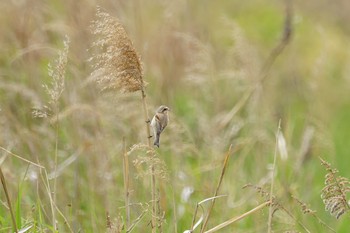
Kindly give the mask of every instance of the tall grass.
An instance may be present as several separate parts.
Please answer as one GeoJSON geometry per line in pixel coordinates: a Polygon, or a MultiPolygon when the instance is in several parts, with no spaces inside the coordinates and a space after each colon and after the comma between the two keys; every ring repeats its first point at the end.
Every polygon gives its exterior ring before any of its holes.
{"type": "MultiPolygon", "coordinates": [[[[0,23],[2,30],[0,41],[0,124],[1,168],[6,181],[9,197],[12,202],[19,198],[17,207],[21,213],[22,229],[29,227],[36,232],[58,231],[62,232],[145,231],[183,232],[192,225],[196,203],[201,203],[205,212],[213,200],[202,202],[213,196],[222,172],[222,158],[231,144],[238,149],[230,159],[218,193],[225,196],[216,199],[204,231],[221,232],[268,232],[269,207],[273,210],[271,231],[332,232],[349,232],[346,213],[338,220],[332,216],[343,212],[347,207],[327,212],[320,194],[324,186],[324,168],[319,164],[318,155],[328,161],[341,172],[343,177],[350,177],[346,167],[350,160],[348,156],[349,132],[349,58],[347,1],[341,0],[329,6],[314,0],[306,2],[293,1],[293,8],[286,7],[287,2],[237,1],[147,1],[100,1],[100,13],[119,19],[117,25],[112,21],[105,27],[121,29],[127,50],[111,50],[107,57],[95,57],[97,62],[116,64],[103,71],[91,66],[89,58],[101,50],[90,47],[96,40],[90,29],[91,22],[96,20],[96,3],[92,1],[6,1],[0,2],[0,23]],[[49,104],[51,98],[41,86],[53,80],[47,72],[48,63],[55,60],[62,48],[62,38],[67,34],[70,39],[64,89],[57,102],[58,110],[49,104]],[[162,103],[172,108],[171,120],[162,137],[162,147],[158,150],[149,146],[148,111],[152,112],[162,103]],[[273,201],[256,195],[256,189],[241,189],[247,182],[268,191],[271,178],[271,167],[276,141],[276,123],[280,118],[288,157],[284,159],[277,157],[273,189],[273,201]],[[32,108],[40,108],[51,107],[46,120],[31,117],[32,108]],[[311,207],[317,217],[303,212],[302,206],[292,196],[311,207]],[[129,161],[128,175],[123,172],[125,153],[129,161]],[[21,183],[21,195],[18,189],[21,183]]],[[[5,195],[0,195],[1,230],[6,231],[13,228],[5,195]]],[[[107,37],[114,46],[120,46],[113,36],[107,37]]],[[[199,219],[203,210],[199,207],[194,225],[199,219]]],[[[339,200],[339,195],[328,197],[339,200]]],[[[193,232],[199,232],[200,224],[193,232]]],[[[102,51],[107,48],[102,42],[102,51]]]]}
{"type": "MultiPolygon", "coordinates": [[[[91,59],[94,63],[94,70],[91,76],[96,77],[97,83],[101,84],[102,90],[113,89],[118,89],[130,93],[139,91],[141,93],[142,107],[146,128],[147,144],[151,151],[152,149],[151,138],[149,123],[150,123],[146,99],[145,83],[142,70],[141,60],[134,47],[125,30],[119,21],[100,9],[101,8],[97,8],[97,18],[92,25],[92,33],[98,37],[92,46],[103,50],[99,53],[97,52],[91,59]]],[[[161,224],[157,224],[158,215],[157,212],[155,165],[151,158],[151,167],[152,219],[151,227],[153,232],[156,232],[156,225],[161,228],[161,224]]],[[[128,217],[129,219],[129,210],[127,212],[128,217]]],[[[134,108],[139,108],[136,104],[134,108]]],[[[128,205],[128,201],[126,201],[125,205],[128,205]]],[[[129,181],[125,180],[126,184],[129,181]]]]}

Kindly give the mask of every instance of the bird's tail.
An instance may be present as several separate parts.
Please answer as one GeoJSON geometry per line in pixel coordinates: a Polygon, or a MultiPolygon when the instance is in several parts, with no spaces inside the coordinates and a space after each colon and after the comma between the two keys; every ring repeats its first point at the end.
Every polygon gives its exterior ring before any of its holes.
{"type": "Polygon", "coordinates": [[[160,138],[160,134],[156,134],[155,140],[154,141],[154,145],[158,147],[159,148],[160,143],[159,145],[160,138]]]}

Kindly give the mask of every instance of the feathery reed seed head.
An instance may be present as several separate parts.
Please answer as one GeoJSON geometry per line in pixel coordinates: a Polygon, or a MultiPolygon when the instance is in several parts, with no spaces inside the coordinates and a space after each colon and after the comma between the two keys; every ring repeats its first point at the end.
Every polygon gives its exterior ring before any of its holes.
{"type": "Polygon", "coordinates": [[[111,90],[118,89],[124,92],[135,92],[142,89],[143,84],[142,75],[142,67],[140,58],[136,51],[123,26],[118,20],[107,13],[102,11],[101,8],[97,8],[96,20],[92,22],[91,28],[92,32],[98,39],[94,42],[93,41],[92,47],[98,50],[89,60],[93,63],[93,70],[92,75],[100,86],[102,90],[111,90]]]}
{"type": "Polygon", "coordinates": [[[328,173],[325,176],[325,186],[321,192],[321,197],[325,205],[325,210],[330,212],[334,216],[338,219],[345,213],[349,211],[350,207],[347,201],[346,195],[350,190],[350,183],[348,179],[340,176],[336,173],[340,172],[336,169],[331,167],[330,163],[329,163],[324,160],[320,158],[322,164],[325,168],[328,173]]]}
{"type": "Polygon", "coordinates": [[[139,178],[155,174],[156,177],[163,180],[168,180],[167,167],[164,161],[160,159],[155,149],[144,144],[136,144],[132,146],[128,152],[128,155],[135,153],[139,153],[137,157],[133,161],[134,166],[137,168],[138,172],[137,178],[139,178]],[[154,171],[152,168],[153,165],[154,171]]]}
{"type": "Polygon", "coordinates": [[[56,103],[60,97],[64,90],[65,86],[65,75],[68,58],[69,45],[70,41],[68,36],[66,36],[64,42],[64,48],[63,50],[59,52],[59,57],[55,60],[54,65],[54,69],[51,64],[52,63],[49,63],[48,68],[48,73],[49,75],[52,79],[51,84],[50,86],[46,85],[44,85],[46,91],[49,95],[51,99],[50,102],[52,103],[56,103]]]}
{"type": "Polygon", "coordinates": [[[51,115],[55,111],[54,106],[57,106],[59,100],[65,88],[65,78],[66,68],[68,60],[69,45],[70,41],[68,36],[65,36],[65,40],[63,42],[64,46],[63,50],[59,52],[58,58],[55,60],[53,66],[50,62],[48,65],[48,74],[51,78],[51,81],[49,85],[44,84],[43,86],[46,92],[50,98],[47,105],[42,106],[44,107],[34,108],[32,112],[34,117],[45,118],[51,115]]]}

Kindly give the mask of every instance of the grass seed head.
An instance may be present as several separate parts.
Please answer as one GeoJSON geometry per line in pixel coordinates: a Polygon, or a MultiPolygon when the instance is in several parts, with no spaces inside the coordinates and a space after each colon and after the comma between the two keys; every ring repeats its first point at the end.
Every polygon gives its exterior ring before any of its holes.
{"type": "Polygon", "coordinates": [[[322,159],[320,159],[322,164],[325,168],[327,172],[325,176],[325,186],[321,192],[321,197],[325,205],[325,210],[330,212],[334,216],[338,219],[344,214],[350,210],[350,207],[347,201],[347,194],[350,190],[350,183],[348,179],[340,176],[338,174],[339,171],[336,169],[331,167],[330,163],[329,163],[322,159]]]}
{"type": "Polygon", "coordinates": [[[96,39],[91,46],[98,51],[89,58],[93,65],[93,70],[92,75],[100,86],[102,90],[112,90],[117,89],[123,92],[135,92],[141,90],[143,85],[142,74],[142,67],[140,58],[135,49],[123,26],[118,20],[107,13],[101,10],[102,9],[97,7],[96,20],[92,22],[91,28],[92,32],[96,37],[96,39]]]}

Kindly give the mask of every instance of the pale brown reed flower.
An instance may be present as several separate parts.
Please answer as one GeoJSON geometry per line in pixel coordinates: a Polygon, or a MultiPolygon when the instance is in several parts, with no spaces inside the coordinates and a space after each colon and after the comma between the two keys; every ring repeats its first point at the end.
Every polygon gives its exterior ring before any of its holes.
{"type": "Polygon", "coordinates": [[[65,76],[68,57],[69,45],[70,41],[68,36],[67,35],[64,41],[64,47],[63,51],[60,51],[59,54],[58,58],[55,60],[54,65],[54,69],[51,64],[52,63],[49,63],[48,68],[48,73],[52,80],[50,85],[44,85],[45,90],[49,94],[50,98],[50,102],[54,103],[58,102],[59,99],[64,90],[65,86],[65,76]]]}
{"type": "Polygon", "coordinates": [[[61,96],[65,88],[65,76],[68,59],[69,45],[70,41],[68,35],[63,42],[64,46],[63,50],[59,51],[58,57],[55,60],[53,64],[49,63],[48,66],[48,74],[51,78],[51,82],[48,85],[46,84],[43,85],[44,88],[49,97],[48,105],[44,105],[43,107],[38,108],[34,108],[32,113],[34,117],[45,118],[52,114],[53,111],[57,115],[56,109],[52,109],[57,107],[59,99],[61,96]]]}
{"type": "Polygon", "coordinates": [[[336,169],[331,167],[331,164],[320,158],[322,164],[325,168],[327,172],[325,176],[325,186],[321,192],[321,197],[325,205],[325,209],[338,219],[344,214],[350,210],[350,207],[346,195],[350,190],[350,184],[349,179],[339,176],[338,173],[339,171],[336,169]]]}
{"type": "Polygon", "coordinates": [[[135,92],[141,90],[143,85],[142,74],[142,67],[140,58],[136,51],[123,26],[116,18],[101,10],[101,8],[97,8],[96,17],[98,18],[92,22],[91,27],[92,33],[98,38],[93,43],[91,47],[98,50],[89,60],[92,62],[94,71],[91,73],[92,77],[96,79],[102,90],[118,89],[124,92],[135,92]]]}
{"type": "Polygon", "coordinates": [[[128,155],[130,155],[134,153],[138,153],[138,156],[133,161],[134,166],[137,168],[137,174],[138,172],[137,178],[148,176],[152,174],[153,174],[159,179],[168,180],[167,167],[164,161],[160,159],[155,149],[144,144],[134,144],[130,149],[128,153],[128,155]],[[152,170],[152,165],[154,168],[154,170],[152,170]]]}
{"type": "MultiPolygon", "coordinates": [[[[134,166],[136,167],[137,173],[136,178],[142,178],[150,176],[155,178],[155,177],[159,180],[163,180],[168,181],[167,167],[165,163],[159,156],[154,148],[144,144],[134,144],[130,149],[128,153],[128,157],[132,154],[137,154],[136,158],[133,161],[134,166]]],[[[159,207],[160,201],[160,196],[156,194],[156,192],[152,190],[152,219],[152,224],[154,224],[152,228],[152,232],[155,232],[156,226],[161,233],[162,225],[164,221],[164,216],[161,212],[160,205],[159,207]]],[[[152,186],[152,188],[156,186],[152,186]]]]}

